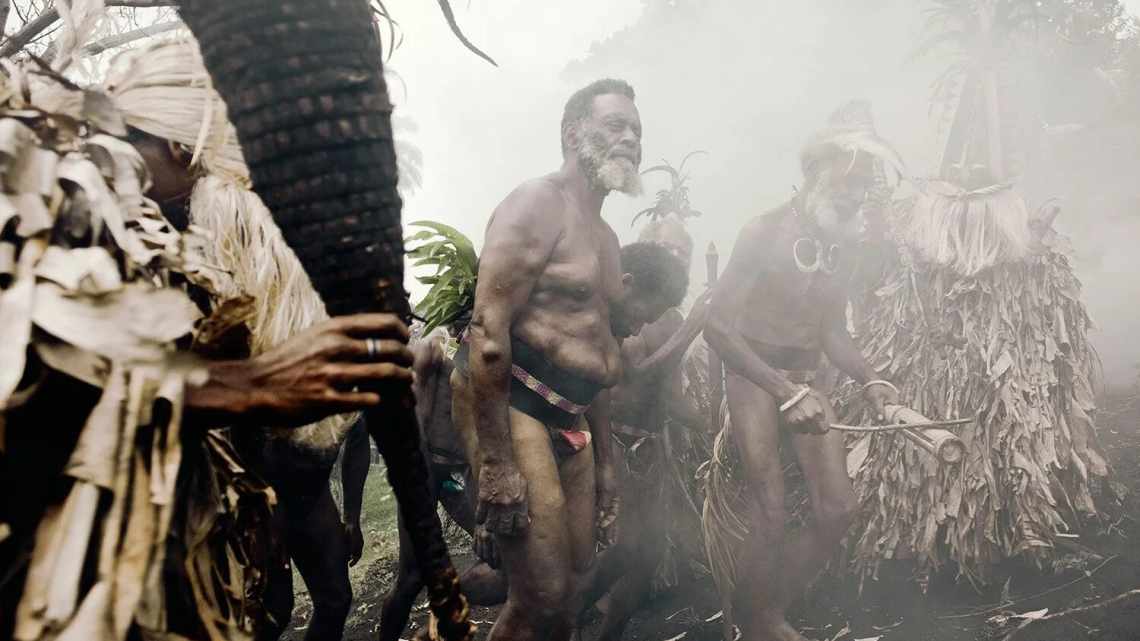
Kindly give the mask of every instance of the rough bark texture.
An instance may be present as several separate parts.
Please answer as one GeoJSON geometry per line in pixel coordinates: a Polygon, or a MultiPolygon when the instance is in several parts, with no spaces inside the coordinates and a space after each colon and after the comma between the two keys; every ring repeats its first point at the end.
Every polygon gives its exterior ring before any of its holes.
{"type": "MultiPolygon", "coordinates": [[[[382,75],[380,46],[366,0],[184,0],[181,15],[199,41],[206,64],[236,126],[256,192],[267,205],[333,315],[370,311],[390,311],[407,318],[411,314],[403,282],[403,246],[396,164],[390,125],[391,107],[382,75]]],[[[419,447],[411,387],[381,391],[390,403],[366,415],[368,427],[386,461],[390,482],[413,537],[414,550],[444,639],[464,639],[471,633],[465,606],[429,493],[427,469],[419,447]]]]}

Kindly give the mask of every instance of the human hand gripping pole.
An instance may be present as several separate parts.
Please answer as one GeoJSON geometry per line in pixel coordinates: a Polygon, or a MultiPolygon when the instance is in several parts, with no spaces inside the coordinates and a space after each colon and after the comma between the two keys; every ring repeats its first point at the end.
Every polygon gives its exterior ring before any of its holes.
{"type": "MultiPolygon", "coordinates": [[[[268,208],[332,316],[374,312],[393,313],[406,322],[411,312],[403,286],[404,252],[397,184],[398,171],[391,133],[391,105],[383,75],[383,55],[368,0],[182,0],[179,13],[200,44],[203,61],[235,127],[254,190],[268,208]]],[[[428,468],[422,454],[410,380],[386,380],[360,386],[359,393],[376,395],[376,403],[365,411],[366,424],[387,465],[388,478],[408,529],[440,637],[452,641],[472,638],[473,632],[428,484],[428,468]]]]}

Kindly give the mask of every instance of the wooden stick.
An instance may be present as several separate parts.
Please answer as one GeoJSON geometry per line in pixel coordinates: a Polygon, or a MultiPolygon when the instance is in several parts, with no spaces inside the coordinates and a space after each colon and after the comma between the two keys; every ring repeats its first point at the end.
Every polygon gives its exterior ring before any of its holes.
{"type": "Polygon", "coordinates": [[[1026,619],[1019,626],[1004,637],[1002,641],[1012,641],[1015,635],[1034,624],[1082,614],[1086,614],[1118,604],[1140,599],[1140,588],[1128,591],[1111,598],[1086,606],[1066,610],[1034,619],[1026,619]]]}

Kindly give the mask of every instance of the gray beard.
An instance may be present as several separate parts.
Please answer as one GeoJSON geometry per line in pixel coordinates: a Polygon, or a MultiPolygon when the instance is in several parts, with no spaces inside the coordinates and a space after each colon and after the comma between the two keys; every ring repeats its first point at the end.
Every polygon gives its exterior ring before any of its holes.
{"type": "Polygon", "coordinates": [[[639,196],[642,192],[642,181],[636,165],[626,158],[611,158],[607,156],[608,150],[602,147],[592,140],[587,132],[582,138],[578,151],[579,163],[592,187],[606,192],[617,191],[632,196],[639,196]]]}
{"type": "Polygon", "coordinates": [[[805,213],[811,217],[824,232],[844,236],[850,236],[853,229],[857,229],[860,225],[858,215],[852,215],[844,225],[840,223],[841,217],[832,194],[826,186],[827,180],[823,176],[806,195],[804,202],[805,213]]]}

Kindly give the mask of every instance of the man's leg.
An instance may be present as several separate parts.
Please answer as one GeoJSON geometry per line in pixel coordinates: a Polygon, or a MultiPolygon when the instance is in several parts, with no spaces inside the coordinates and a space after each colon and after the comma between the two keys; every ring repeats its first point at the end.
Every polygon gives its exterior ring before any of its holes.
{"type": "MultiPolygon", "coordinates": [[[[637,536],[629,570],[620,579],[610,593],[610,602],[598,633],[598,641],[620,641],[626,625],[631,617],[650,595],[652,586],[652,580],[663,553],[665,544],[665,530],[657,524],[652,524],[647,527],[640,527],[630,524],[631,534],[637,536]]],[[[623,528],[619,536],[625,537],[626,533],[623,528]]],[[[632,523],[634,518],[625,520],[632,523]]]]}
{"type": "Polygon", "coordinates": [[[783,567],[786,554],[784,543],[785,514],[783,477],[779,459],[779,412],[777,402],[769,394],[741,376],[729,372],[726,378],[726,390],[732,425],[732,432],[748,482],[750,540],[745,542],[738,562],[736,591],[730,599],[734,622],[740,627],[744,641],[781,641],[802,639],[784,619],[784,609],[787,599],[783,593],[783,567]]]}
{"type": "Polygon", "coordinates": [[[308,510],[294,510],[290,513],[289,534],[290,553],[310,593],[313,604],[313,614],[305,635],[305,641],[336,640],[342,637],[345,622],[351,606],[352,594],[348,571],[349,550],[343,528],[326,479],[308,510]]]}
{"type": "Polygon", "coordinates": [[[642,445],[641,457],[653,457],[646,478],[639,478],[621,464],[617,465],[618,478],[622,494],[622,511],[620,516],[618,544],[604,551],[600,557],[594,583],[586,596],[584,605],[589,606],[607,593],[609,597],[598,635],[599,641],[620,639],[628,620],[648,597],[651,591],[652,579],[665,550],[667,519],[661,508],[661,488],[665,481],[662,471],[659,451],[655,449],[646,453],[646,449],[662,447],[658,442],[642,445]]]}
{"type": "MultiPolygon", "coordinates": [[[[561,485],[565,498],[565,526],[567,531],[570,552],[571,586],[571,597],[568,612],[570,626],[583,607],[582,594],[593,573],[597,542],[596,524],[597,513],[595,461],[592,444],[562,461],[559,470],[561,485]]],[[[583,419],[580,429],[588,429],[583,419]]]]}
{"type": "Polygon", "coordinates": [[[268,570],[267,583],[261,600],[268,619],[259,627],[256,637],[257,641],[277,641],[289,624],[294,604],[292,566],[289,559],[287,525],[288,512],[283,500],[279,500],[271,515],[274,533],[280,538],[278,550],[281,556],[274,555],[274,561],[268,570]]]}
{"type": "MultiPolygon", "coordinates": [[[[843,433],[832,431],[822,435],[796,433],[792,435],[792,442],[808,491],[814,521],[801,530],[785,548],[784,593],[784,607],[801,594],[834,553],[849,528],[856,505],[856,498],[846,468],[846,453],[843,433]]],[[[834,422],[833,410],[828,406],[828,422],[834,422]]]]}
{"type": "MultiPolygon", "coordinates": [[[[487,562],[477,559],[476,563],[463,572],[460,577],[461,590],[471,605],[486,606],[501,605],[507,598],[507,582],[505,573],[500,569],[492,568],[487,562]]],[[[465,530],[468,534],[474,535],[475,526],[474,503],[477,499],[471,474],[467,472],[466,477],[467,484],[462,493],[444,494],[440,499],[440,503],[452,520],[465,530]]]]}
{"type": "Polygon", "coordinates": [[[509,585],[507,602],[489,635],[491,641],[526,641],[541,639],[564,641],[569,638],[571,630],[570,610],[572,561],[571,541],[567,528],[567,503],[546,427],[531,417],[511,408],[509,417],[514,456],[520,472],[527,482],[527,498],[531,522],[525,534],[515,537],[496,536],[495,543],[504,563],[509,585]]]}
{"type": "Polygon", "coordinates": [[[399,542],[398,566],[396,580],[383,602],[382,606],[379,633],[379,641],[396,641],[400,639],[417,596],[424,586],[417,568],[409,535],[400,516],[397,511],[399,542]]]}

